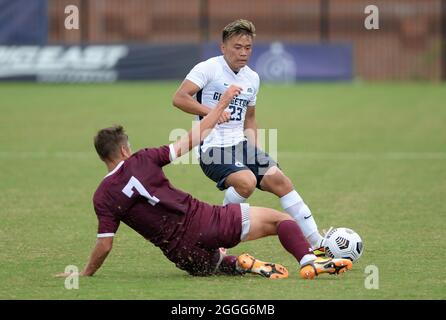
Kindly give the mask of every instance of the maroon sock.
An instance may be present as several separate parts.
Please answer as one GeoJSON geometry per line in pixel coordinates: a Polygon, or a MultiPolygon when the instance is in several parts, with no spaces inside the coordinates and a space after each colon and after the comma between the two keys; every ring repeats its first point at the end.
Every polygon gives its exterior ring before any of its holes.
{"type": "Polygon", "coordinates": [[[303,256],[313,253],[312,249],[310,245],[306,239],[298,225],[295,221],[291,220],[285,220],[280,222],[277,228],[277,234],[281,243],[283,247],[295,257],[299,263],[303,256]]]}
{"type": "Polygon", "coordinates": [[[218,272],[221,273],[231,275],[241,274],[236,270],[236,265],[237,257],[235,256],[224,256],[218,268],[218,272]]]}

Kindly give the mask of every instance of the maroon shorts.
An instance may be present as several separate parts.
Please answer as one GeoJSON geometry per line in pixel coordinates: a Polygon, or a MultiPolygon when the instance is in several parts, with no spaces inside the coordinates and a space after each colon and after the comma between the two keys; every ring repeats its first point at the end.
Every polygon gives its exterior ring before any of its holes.
{"type": "Polygon", "coordinates": [[[186,271],[192,275],[199,275],[203,276],[213,274],[216,270],[217,264],[220,258],[219,248],[231,248],[237,245],[240,241],[242,229],[242,218],[241,209],[239,204],[229,204],[225,206],[215,206],[207,205],[203,209],[198,211],[191,217],[190,224],[185,234],[181,239],[175,249],[165,255],[179,268],[186,271]]]}

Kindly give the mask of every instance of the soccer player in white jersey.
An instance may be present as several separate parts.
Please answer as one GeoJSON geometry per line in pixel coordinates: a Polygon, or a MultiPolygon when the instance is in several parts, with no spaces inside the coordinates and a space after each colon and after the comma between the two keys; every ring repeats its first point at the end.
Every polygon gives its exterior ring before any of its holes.
{"type": "Polygon", "coordinates": [[[202,143],[199,149],[200,165],[206,176],[215,181],[220,190],[226,190],[223,204],[234,203],[243,203],[254,192],[255,188],[272,193],[279,197],[282,208],[296,220],[305,236],[318,255],[323,255],[322,243],[323,239],[319,232],[315,221],[310,210],[296,190],[290,180],[279,168],[277,163],[267,154],[257,147],[257,125],[255,117],[256,101],[260,82],[258,74],[247,65],[252,52],[253,40],[255,33],[255,28],[252,22],[241,19],[230,23],[223,29],[221,48],[223,55],[211,58],[196,65],[187,76],[173,97],[173,105],[185,112],[197,115],[200,119],[208,114],[217,104],[221,96],[231,84],[240,86],[242,90],[241,94],[233,100],[220,118],[217,126],[202,143]]]}

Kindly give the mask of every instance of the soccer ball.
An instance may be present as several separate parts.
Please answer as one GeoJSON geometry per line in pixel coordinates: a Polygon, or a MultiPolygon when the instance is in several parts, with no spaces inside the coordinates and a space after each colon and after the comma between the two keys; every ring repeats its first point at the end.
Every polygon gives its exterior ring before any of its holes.
{"type": "Polygon", "coordinates": [[[333,228],[329,231],[325,237],[324,248],[325,246],[325,252],[328,257],[335,258],[342,258],[349,259],[353,262],[356,262],[361,256],[363,252],[363,243],[359,234],[352,230],[348,228],[340,227],[342,228],[333,228]]]}

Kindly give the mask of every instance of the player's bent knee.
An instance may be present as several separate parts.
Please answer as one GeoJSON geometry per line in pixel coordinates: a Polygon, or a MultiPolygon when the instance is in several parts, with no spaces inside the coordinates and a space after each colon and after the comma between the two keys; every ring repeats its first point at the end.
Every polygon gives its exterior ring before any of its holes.
{"type": "Polygon", "coordinates": [[[243,173],[236,176],[231,179],[228,179],[229,185],[232,185],[240,195],[246,198],[250,196],[254,191],[256,187],[257,181],[255,176],[251,171],[245,170],[244,169],[243,173]]]}
{"type": "Polygon", "coordinates": [[[290,215],[283,213],[275,222],[276,228],[281,222],[290,220],[291,221],[295,221],[290,215]]]}

